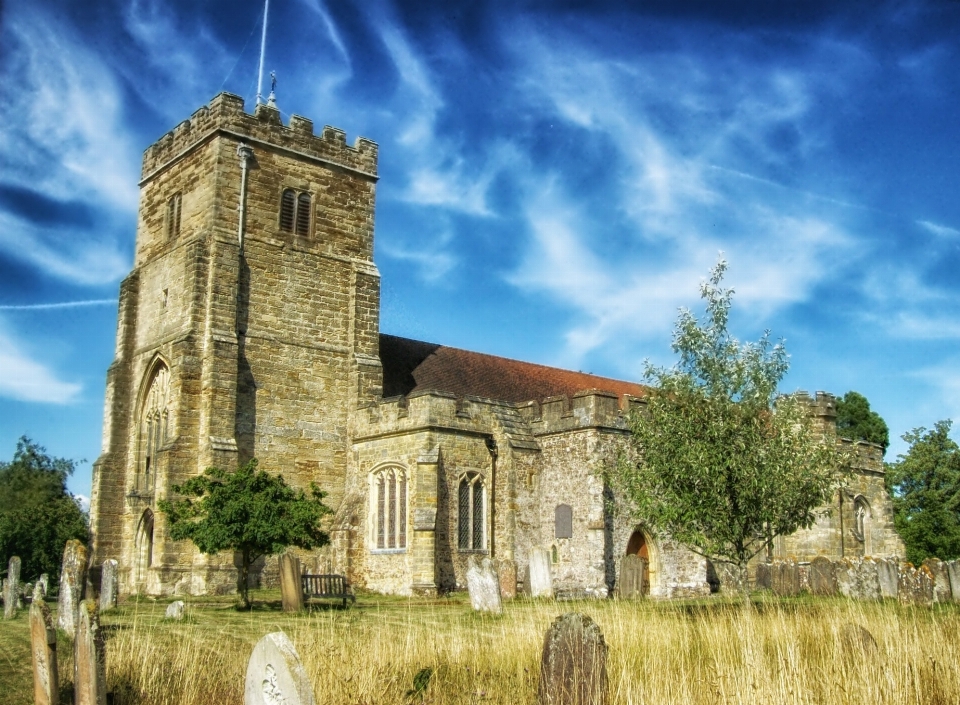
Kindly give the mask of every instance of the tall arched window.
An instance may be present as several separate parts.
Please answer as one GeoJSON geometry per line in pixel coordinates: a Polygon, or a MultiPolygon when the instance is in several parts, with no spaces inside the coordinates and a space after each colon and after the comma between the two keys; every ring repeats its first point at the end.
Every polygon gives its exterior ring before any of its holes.
{"type": "Polygon", "coordinates": [[[176,237],[180,233],[181,216],[182,194],[179,191],[168,200],[167,206],[166,225],[168,238],[176,237]]]}
{"type": "Polygon", "coordinates": [[[485,546],[485,501],[483,476],[477,472],[466,472],[460,479],[458,489],[458,545],[461,550],[483,550],[485,546]]]}
{"type": "Polygon", "coordinates": [[[139,432],[139,471],[137,477],[137,489],[144,491],[153,491],[155,484],[157,454],[168,438],[170,393],[170,378],[169,369],[161,363],[156,366],[140,413],[139,432]]]}
{"type": "Polygon", "coordinates": [[[137,590],[143,587],[146,579],[147,570],[151,567],[153,560],[154,536],[154,516],[151,510],[147,508],[142,515],[136,532],[134,564],[134,580],[137,590]]]}
{"type": "Polygon", "coordinates": [[[407,475],[400,467],[387,467],[375,471],[371,477],[371,491],[373,543],[376,549],[406,549],[407,527],[407,475]]]}
{"type": "Polygon", "coordinates": [[[310,232],[312,198],[310,194],[306,192],[297,193],[294,189],[285,189],[282,193],[280,211],[280,229],[286,232],[294,232],[299,236],[308,236],[310,232]]]}

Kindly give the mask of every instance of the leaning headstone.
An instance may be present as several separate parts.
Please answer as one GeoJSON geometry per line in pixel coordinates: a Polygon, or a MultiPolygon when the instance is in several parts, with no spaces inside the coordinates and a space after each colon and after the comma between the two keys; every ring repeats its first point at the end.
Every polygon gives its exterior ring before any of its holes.
{"type": "Polygon", "coordinates": [[[100,610],[102,612],[116,608],[117,604],[118,587],[117,576],[118,562],[114,559],[109,559],[103,562],[101,568],[99,604],[100,610]]]}
{"type": "Polygon", "coordinates": [[[873,658],[878,655],[878,647],[875,639],[871,633],[863,626],[848,623],[841,628],[840,637],[845,652],[852,655],[857,658],[864,657],[873,658]]]}
{"type": "Polygon", "coordinates": [[[934,585],[933,576],[925,566],[918,568],[909,563],[901,564],[899,579],[898,594],[900,602],[905,604],[932,605],[934,597],[934,585]]]}
{"type": "Polygon", "coordinates": [[[470,557],[466,577],[472,608],[476,611],[487,612],[502,614],[502,605],[500,591],[499,580],[492,562],[489,558],[484,558],[481,563],[474,555],[470,557]]]}
{"type": "Polygon", "coordinates": [[[517,595],[517,566],[516,561],[509,559],[500,559],[496,561],[496,569],[499,582],[500,592],[502,599],[514,599],[517,595]]]}
{"type": "Polygon", "coordinates": [[[877,566],[878,578],[881,598],[888,598],[897,599],[899,591],[899,561],[896,559],[878,559],[877,566]]]}
{"type": "Polygon", "coordinates": [[[79,605],[74,653],[74,689],[75,705],[106,705],[106,666],[104,640],[100,627],[96,600],[85,600],[79,605]]]}
{"type": "Polygon", "coordinates": [[[530,553],[528,571],[529,590],[532,597],[541,597],[550,598],[554,597],[550,553],[545,547],[534,547],[530,553]]]}
{"type": "Polygon", "coordinates": [[[311,685],[294,646],[284,632],[275,632],[266,635],[255,646],[248,663],[246,674],[244,704],[249,705],[314,705],[315,701],[311,685]]]}
{"type": "Polygon", "coordinates": [[[808,571],[810,591],[812,595],[825,596],[830,596],[838,594],[838,590],[835,564],[827,558],[823,556],[818,556],[812,560],[808,571]]]}
{"type": "Polygon", "coordinates": [[[933,578],[934,588],[934,602],[951,602],[952,596],[950,582],[946,566],[943,561],[935,558],[929,558],[924,560],[922,566],[927,568],[933,578]]]}
{"type": "Polygon", "coordinates": [[[36,705],[59,705],[59,687],[56,650],[57,642],[56,633],[48,606],[40,599],[33,602],[29,611],[30,619],[31,641],[34,681],[34,701],[36,705]]]}
{"type": "Polygon", "coordinates": [[[65,546],[59,588],[57,626],[73,638],[76,629],[79,605],[84,587],[87,564],[87,549],[81,542],[75,539],[70,539],[65,546]]]}
{"type": "Polygon", "coordinates": [[[568,613],[557,618],[546,633],[543,647],[538,695],[538,705],[600,705],[606,702],[607,680],[606,665],[607,647],[600,629],[588,616],[578,613],[568,613]]]}
{"type": "Polygon", "coordinates": [[[282,610],[296,612],[303,610],[304,606],[303,588],[301,578],[301,567],[299,559],[291,553],[283,553],[279,559],[279,566],[282,610]]]}
{"type": "Polygon", "coordinates": [[[641,558],[634,554],[627,554],[622,558],[621,563],[619,580],[617,584],[618,596],[622,599],[630,599],[642,597],[643,593],[643,580],[644,564],[641,558]]]}
{"type": "Polygon", "coordinates": [[[20,601],[20,588],[19,579],[20,575],[21,561],[18,556],[13,556],[9,559],[7,577],[4,587],[4,619],[11,619],[16,616],[16,612],[20,601]]]}
{"type": "Polygon", "coordinates": [[[170,603],[168,606],[165,613],[165,619],[182,620],[185,613],[185,604],[182,600],[178,600],[170,603]]]}
{"type": "Polygon", "coordinates": [[[952,598],[954,602],[960,602],[960,560],[954,560],[947,563],[946,567],[951,588],[952,598]]]}

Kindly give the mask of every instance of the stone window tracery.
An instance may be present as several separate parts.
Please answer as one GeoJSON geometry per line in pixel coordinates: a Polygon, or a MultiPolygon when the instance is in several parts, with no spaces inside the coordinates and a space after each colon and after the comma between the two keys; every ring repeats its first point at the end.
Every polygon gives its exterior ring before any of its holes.
{"type": "Polygon", "coordinates": [[[374,548],[381,550],[405,549],[407,536],[407,475],[400,467],[387,467],[375,471],[371,478],[371,490],[373,541],[374,548]]]}
{"type": "Polygon", "coordinates": [[[152,491],[155,486],[156,464],[158,452],[168,439],[170,411],[170,378],[169,369],[160,363],[155,370],[140,414],[139,433],[139,465],[137,479],[137,489],[144,491],[152,491]]]}
{"type": "Polygon", "coordinates": [[[857,497],[854,502],[854,520],[853,533],[855,538],[861,542],[865,542],[866,536],[868,532],[867,527],[869,516],[869,507],[866,501],[863,497],[857,497]]]}
{"type": "Polygon", "coordinates": [[[470,471],[461,476],[458,487],[458,545],[461,550],[483,550],[485,546],[485,497],[483,476],[479,473],[470,471]]]}

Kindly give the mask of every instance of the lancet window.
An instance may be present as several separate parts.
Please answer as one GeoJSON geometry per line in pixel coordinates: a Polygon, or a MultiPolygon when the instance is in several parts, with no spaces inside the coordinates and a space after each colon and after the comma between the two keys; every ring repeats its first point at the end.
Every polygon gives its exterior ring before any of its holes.
{"type": "Polygon", "coordinates": [[[400,467],[387,467],[375,471],[371,477],[371,491],[373,544],[377,550],[406,549],[407,537],[407,475],[400,467]]]}
{"type": "Polygon", "coordinates": [[[485,546],[485,492],[483,476],[477,472],[466,472],[460,479],[458,487],[458,545],[461,550],[483,550],[485,546]]]}

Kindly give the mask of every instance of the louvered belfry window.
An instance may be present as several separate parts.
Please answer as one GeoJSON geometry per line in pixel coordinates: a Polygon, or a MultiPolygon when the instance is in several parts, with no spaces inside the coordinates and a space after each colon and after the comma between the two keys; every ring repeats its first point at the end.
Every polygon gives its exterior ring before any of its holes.
{"type": "Polygon", "coordinates": [[[287,189],[283,191],[281,200],[280,217],[280,224],[281,230],[288,232],[292,232],[294,227],[297,201],[295,192],[291,189],[287,189]]]}
{"type": "Polygon", "coordinates": [[[298,192],[293,189],[285,189],[282,194],[280,208],[280,227],[282,231],[294,233],[304,238],[310,234],[310,229],[312,198],[308,192],[298,192]]]}
{"type": "Polygon", "coordinates": [[[403,469],[395,467],[390,467],[376,471],[371,478],[373,535],[376,549],[406,549],[407,527],[407,479],[403,469]]]}
{"type": "Polygon", "coordinates": [[[476,472],[469,472],[461,477],[458,489],[458,545],[461,550],[483,550],[485,546],[485,502],[483,476],[476,472]]]}

